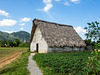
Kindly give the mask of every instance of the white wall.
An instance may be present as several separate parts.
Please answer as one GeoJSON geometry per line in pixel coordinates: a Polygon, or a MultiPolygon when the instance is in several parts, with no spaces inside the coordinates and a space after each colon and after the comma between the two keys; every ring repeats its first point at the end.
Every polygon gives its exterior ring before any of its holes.
{"type": "Polygon", "coordinates": [[[39,47],[38,45],[38,52],[41,53],[47,53],[48,47],[48,46],[45,40],[42,36],[40,29],[37,27],[35,32],[34,35],[33,39],[30,45],[30,50],[32,51],[36,51],[36,45],[38,42],[39,47]]]}

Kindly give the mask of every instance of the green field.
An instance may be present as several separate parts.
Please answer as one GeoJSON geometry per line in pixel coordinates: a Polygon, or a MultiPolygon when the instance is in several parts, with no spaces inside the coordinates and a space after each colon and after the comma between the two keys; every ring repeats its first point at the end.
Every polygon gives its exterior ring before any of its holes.
{"type": "Polygon", "coordinates": [[[27,52],[27,49],[29,48],[14,47],[16,48],[0,48],[0,59],[4,58],[2,59],[12,56],[10,55],[14,55],[14,53],[18,52],[22,52],[22,53],[19,57],[9,64],[4,66],[3,68],[0,68],[0,75],[29,75],[29,72],[27,70],[27,66],[28,62],[29,52],[27,52]]]}
{"type": "Polygon", "coordinates": [[[37,64],[40,68],[42,71],[44,75],[86,75],[86,73],[83,68],[87,66],[86,62],[87,62],[89,56],[91,56],[91,53],[89,52],[71,52],[67,53],[54,53],[40,54],[36,54],[33,58],[37,63],[37,64]]]}
{"type": "Polygon", "coordinates": [[[0,60],[6,59],[5,58],[15,54],[15,53],[20,52],[27,52],[27,49],[29,48],[17,47],[6,48],[4,47],[0,47],[0,60]]]}

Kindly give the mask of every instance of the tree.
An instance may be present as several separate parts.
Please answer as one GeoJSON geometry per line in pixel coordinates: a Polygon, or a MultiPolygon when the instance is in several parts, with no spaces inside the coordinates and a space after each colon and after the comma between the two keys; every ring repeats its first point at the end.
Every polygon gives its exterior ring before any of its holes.
{"type": "Polygon", "coordinates": [[[14,46],[13,41],[9,41],[10,47],[13,47],[14,46]]]}
{"type": "Polygon", "coordinates": [[[7,40],[7,47],[10,47],[10,42],[11,41],[7,40]]]}
{"type": "Polygon", "coordinates": [[[87,23],[88,25],[88,27],[83,28],[87,30],[87,33],[85,35],[88,41],[88,39],[89,39],[96,42],[99,41],[100,41],[100,27],[98,22],[96,21],[91,23],[87,23]]]}
{"type": "Polygon", "coordinates": [[[0,42],[0,48],[2,44],[2,43],[1,39],[0,42]]]}
{"type": "Polygon", "coordinates": [[[17,47],[17,42],[15,40],[13,43],[14,48],[15,47],[17,47]]]}
{"type": "Polygon", "coordinates": [[[19,39],[15,39],[14,42],[13,42],[15,46],[19,46],[20,42],[21,43],[19,39]]]}
{"type": "Polygon", "coordinates": [[[1,47],[5,47],[7,45],[7,41],[2,41],[1,39],[1,47]]]}

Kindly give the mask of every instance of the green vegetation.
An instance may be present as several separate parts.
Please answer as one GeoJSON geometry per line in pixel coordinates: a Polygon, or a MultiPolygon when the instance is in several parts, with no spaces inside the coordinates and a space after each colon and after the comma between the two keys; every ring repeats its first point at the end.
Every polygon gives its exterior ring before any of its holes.
{"type": "Polygon", "coordinates": [[[15,32],[10,34],[5,32],[1,32],[0,30],[0,47],[29,47],[29,42],[30,34],[27,32],[23,31],[15,32]]]}
{"type": "Polygon", "coordinates": [[[21,42],[29,42],[30,34],[27,32],[23,31],[19,31],[19,32],[10,33],[12,34],[9,36],[13,36],[19,39],[20,39],[21,42]]]}
{"type": "Polygon", "coordinates": [[[15,47],[7,48],[1,47],[0,50],[0,61],[9,57],[10,57],[16,53],[22,52],[22,55],[21,55],[15,60],[11,63],[7,65],[6,65],[2,68],[0,68],[0,75],[28,75],[29,74],[27,70],[27,66],[28,60],[29,52],[27,52],[28,48],[22,47],[15,47]]]}
{"type": "Polygon", "coordinates": [[[90,45],[94,46],[95,42],[92,42],[91,39],[85,39],[84,41],[88,47],[90,45]]]}
{"type": "Polygon", "coordinates": [[[97,54],[99,54],[98,51],[99,50],[96,50],[91,53],[93,56],[92,57],[88,57],[87,66],[88,67],[84,67],[84,69],[87,73],[87,75],[100,75],[100,55],[97,54]]]}
{"type": "Polygon", "coordinates": [[[100,22],[99,24],[96,20],[95,22],[90,23],[86,23],[88,24],[88,26],[84,28],[87,32],[85,35],[86,37],[86,39],[84,40],[87,46],[91,46],[94,50],[97,49],[99,50],[100,48],[100,25],[99,27],[100,22]]]}
{"type": "Polygon", "coordinates": [[[64,75],[68,74],[77,75],[86,75],[84,74],[88,72],[83,68],[87,66],[88,57],[91,56],[92,56],[90,52],[70,52],[68,53],[53,53],[41,54],[37,54],[32,58],[37,62],[38,66],[42,69],[44,75],[52,75],[50,74],[55,75],[64,75]]]}
{"type": "Polygon", "coordinates": [[[29,47],[29,42],[22,42],[18,39],[13,40],[15,41],[10,41],[8,40],[4,41],[0,40],[0,47],[29,47]]]}
{"type": "Polygon", "coordinates": [[[93,40],[95,43],[96,41],[99,42],[100,40],[100,27],[98,22],[96,21],[91,23],[87,23],[88,25],[88,27],[83,28],[87,30],[87,33],[85,34],[87,39],[93,40]]]}
{"type": "Polygon", "coordinates": [[[23,31],[15,32],[10,34],[5,32],[1,32],[0,30],[0,40],[5,41],[3,40],[7,41],[6,40],[14,41],[16,39],[20,39],[21,42],[29,42],[30,34],[27,32],[23,31]]]}
{"type": "Polygon", "coordinates": [[[0,69],[0,75],[29,75],[29,72],[27,70],[27,66],[28,60],[29,52],[24,52],[19,58],[15,60],[11,63],[7,65],[0,69]]]}
{"type": "Polygon", "coordinates": [[[99,50],[100,50],[100,43],[96,43],[94,47],[94,49],[99,50]]]}
{"type": "Polygon", "coordinates": [[[16,58],[15,56],[17,55],[17,56],[21,54],[22,52],[22,54],[19,58],[15,60],[11,63],[7,65],[6,65],[2,68],[0,68],[0,75],[27,75],[29,74],[27,70],[27,66],[29,53],[28,51],[27,53],[28,49],[27,47],[29,47],[29,40],[30,34],[24,31],[16,32],[10,34],[5,32],[1,32],[0,30],[0,59],[1,63],[0,61],[0,66],[2,66],[2,63],[5,64],[7,63],[3,63],[2,61],[10,60],[9,61],[9,63],[11,59],[16,58]]]}
{"type": "Polygon", "coordinates": [[[25,42],[21,42],[19,45],[19,47],[29,47],[29,42],[23,43],[25,42]]]}

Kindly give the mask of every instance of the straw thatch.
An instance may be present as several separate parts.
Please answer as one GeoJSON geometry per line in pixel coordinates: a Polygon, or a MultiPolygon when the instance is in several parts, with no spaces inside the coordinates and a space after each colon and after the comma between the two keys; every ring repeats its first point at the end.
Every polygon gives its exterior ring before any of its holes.
{"type": "Polygon", "coordinates": [[[86,45],[82,39],[77,33],[72,26],[68,25],[59,24],[45,21],[37,19],[34,19],[33,21],[33,25],[31,33],[30,42],[31,43],[33,38],[36,27],[38,27],[40,30],[42,34],[42,36],[45,40],[47,42],[48,46],[52,47],[56,46],[54,47],[62,47],[66,46],[75,47],[85,47],[86,45]]]}

